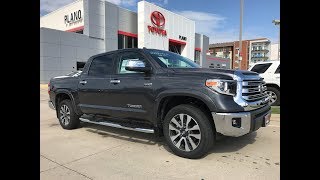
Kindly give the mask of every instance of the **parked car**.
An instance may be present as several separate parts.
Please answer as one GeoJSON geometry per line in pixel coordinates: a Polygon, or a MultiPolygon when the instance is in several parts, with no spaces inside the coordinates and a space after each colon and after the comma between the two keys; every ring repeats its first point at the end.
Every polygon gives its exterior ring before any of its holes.
{"type": "Polygon", "coordinates": [[[252,65],[249,69],[251,71],[259,73],[261,77],[263,77],[267,87],[267,91],[266,91],[270,97],[270,104],[273,106],[279,106],[280,104],[280,61],[275,61],[277,60],[273,61],[269,61],[256,63],[252,65]]]}
{"type": "Polygon", "coordinates": [[[77,77],[51,78],[49,85],[49,106],[55,110],[61,126],[65,129],[73,129],[79,126],[80,121],[90,123],[137,131],[147,133],[156,133],[164,136],[171,150],[178,156],[189,158],[199,158],[205,155],[214,144],[217,135],[221,135],[237,137],[250,133],[268,125],[271,114],[268,95],[265,93],[266,89],[261,78],[258,73],[248,71],[200,68],[200,66],[188,59],[172,52],[145,48],[143,49],[123,49],[100,54],[91,57],[86,63],[82,73],[77,77]]]}

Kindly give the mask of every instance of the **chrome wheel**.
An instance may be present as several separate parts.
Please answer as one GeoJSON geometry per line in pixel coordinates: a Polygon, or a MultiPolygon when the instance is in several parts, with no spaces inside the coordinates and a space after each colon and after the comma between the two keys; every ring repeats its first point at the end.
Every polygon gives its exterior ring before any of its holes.
{"type": "Polygon", "coordinates": [[[272,103],[276,102],[277,98],[277,95],[272,91],[266,91],[266,92],[270,98],[269,100],[270,104],[274,104],[272,103]]]}
{"type": "Polygon", "coordinates": [[[62,123],[66,126],[69,124],[70,120],[70,110],[68,106],[66,105],[62,105],[60,109],[60,119],[61,123],[62,123]]]}
{"type": "Polygon", "coordinates": [[[179,149],[183,151],[187,151],[188,152],[196,149],[200,143],[201,137],[201,133],[200,128],[197,122],[190,115],[184,114],[176,114],[171,120],[169,124],[169,136],[173,144],[179,149]]]}

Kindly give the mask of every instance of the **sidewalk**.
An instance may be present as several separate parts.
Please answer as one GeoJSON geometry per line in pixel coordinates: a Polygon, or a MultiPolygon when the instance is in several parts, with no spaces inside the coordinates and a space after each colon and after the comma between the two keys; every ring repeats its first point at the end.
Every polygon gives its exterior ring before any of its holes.
{"type": "Polygon", "coordinates": [[[47,90],[48,86],[47,84],[40,84],[40,89],[42,89],[47,90]]]}
{"type": "Polygon", "coordinates": [[[271,121],[279,121],[280,123],[280,114],[271,114],[271,121]]]}

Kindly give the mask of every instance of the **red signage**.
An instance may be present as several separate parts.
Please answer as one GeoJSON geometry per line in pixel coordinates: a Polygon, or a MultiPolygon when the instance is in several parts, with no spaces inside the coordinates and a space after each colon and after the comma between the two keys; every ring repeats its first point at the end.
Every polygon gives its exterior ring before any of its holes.
{"type": "Polygon", "coordinates": [[[161,29],[164,27],[165,23],[165,18],[163,14],[158,11],[153,11],[155,12],[152,12],[150,17],[151,21],[154,26],[152,26],[148,25],[148,28],[149,32],[156,33],[160,35],[166,36],[167,34],[166,30],[161,29]]]}
{"type": "Polygon", "coordinates": [[[162,13],[159,12],[159,11],[155,11],[151,13],[151,21],[155,26],[162,27],[165,25],[165,18],[162,13]]]}

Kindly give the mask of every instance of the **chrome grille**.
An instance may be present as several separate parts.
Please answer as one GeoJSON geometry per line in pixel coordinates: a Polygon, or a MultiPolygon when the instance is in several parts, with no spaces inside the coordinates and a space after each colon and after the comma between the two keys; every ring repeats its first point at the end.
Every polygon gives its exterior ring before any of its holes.
{"type": "Polygon", "coordinates": [[[247,101],[249,102],[258,101],[263,99],[267,97],[266,88],[267,90],[266,84],[263,80],[262,78],[258,80],[243,80],[242,83],[242,98],[247,101]]]}

